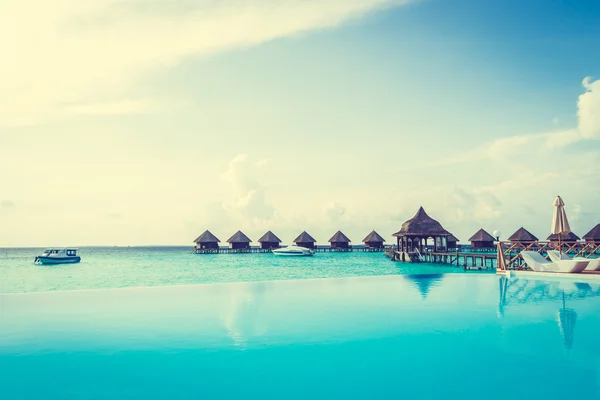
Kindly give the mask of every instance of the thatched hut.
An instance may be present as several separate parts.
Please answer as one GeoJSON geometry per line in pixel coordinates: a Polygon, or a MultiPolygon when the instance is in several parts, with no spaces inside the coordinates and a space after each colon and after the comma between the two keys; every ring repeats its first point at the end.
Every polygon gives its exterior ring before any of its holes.
{"type": "Polygon", "coordinates": [[[600,224],[598,224],[582,237],[586,242],[588,244],[600,245],[600,224]]]}
{"type": "Polygon", "coordinates": [[[258,241],[262,249],[270,249],[279,248],[280,246],[281,240],[274,234],[270,231],[267,231],[258,241]]]}
{"type": "Polygon", "coordinates": [[[447,239],[447,248],[450,249],[456,249],[458,246],[459,239],[455,237],[452,233],[447,239]]]}
{"type": "MultiPolygon", "coordinates": [[[[578,241],[580,240],[580,237],[572,232],[568,232],[570,233],[560,235],[560,243],[569,245],[573,245],[578,241]]],[[[558,244],[559,242],[559,235],[557,234],[550,234],[547,239],[552,243],[550,244],[558,244]]]]}
{"type": "Polygon", "coordinates": [[[429,293],[433,287],[439,286],[445,274],[438,273],[436,274],[410,274],[404,275],[404,278],[409,280],[414,283],[421,294],[422,299],[426,299],[429,293]]]}
{"type": "Polygon", "coordinates": [[[446,230],[442,226],[439,222],[429,216],[421,206],[414,217],[404,223],[399,231],[393,235],[397,238],[398,249],[402,251],[411,252],[418,249],[421,253],[426,246],[428,238],[432,238],[434,242],[434,251],[447,251],[447,238],[452,235],[446,230]]]}
{"type": "Polygon", "coordinates": [[[476,249],[490,249],[494,247],[495,238],[490,234],[482,228],[475,233],[469,240],[471,244],[471,248],[476,249]]]}
{"type": "Polygon", "coordinates": [[[250,247],[251,239],[242,232],[238,230],[235,234],[230,237],[227,241],[230,245],[232,249],[249,249],[250,247]]]}
{"type": "Polygon", "coordinates": [[[313,249],[315,246],[316,240],[310,235],[305,231],[303,231],[293,242],[298,246],[313,249]]]}
{"type": "Polygon", "coordinates": [[[194,241],[196,249],[218,249],[220,240],[214,235],[209,231],[207,230],[203,233],[194,241]]]}
{"type": "Polygon", "coordinates": [[[514,233],[508,238],[508,240],[514,243],[532,243],[538,241],[538,238],[528,231],[525,228],[521,227],[514,233]]]}
{"type": "Polygon", "coordinates": [[[329,241],[331,248],[336,249],[348,249],[350,246],[350,239],[340,231],[338,230],[330,239],[329,241]]]}
{"type": "Polygon", "coordinates": [[[374,230],[366,236],[363,240],[363,242],[367,248],[383,248],[384,246],[384,238],[375,231],[374,230]]]}

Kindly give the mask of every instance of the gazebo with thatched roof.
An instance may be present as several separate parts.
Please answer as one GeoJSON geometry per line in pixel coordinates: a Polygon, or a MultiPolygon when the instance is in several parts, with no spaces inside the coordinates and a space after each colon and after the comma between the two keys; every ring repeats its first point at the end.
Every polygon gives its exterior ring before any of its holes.
{"type": "Polygon", "coordinates": [[[281,240],[274,234],[270,231],[267,231],[258,241],[262,249],[270,249],[279,248],[280,246],[281,240]]]}
{"type": "Polygon", "coordinates": [[[310,249],[314,249],[316,241],[314,238],[305,231],[303,231],[293,242],[297,245],[301,247],[309,248],[310,249]]]}
{"type": "Polygon", "coordinates": [[[600,245],[600,224],[598,224],[582,237],[586,242],[588,244],[600,245]]]}
{"type": "Polygon", "coordinates": [[[219,244],[220,240],[213,234],[207,230],[199,236],[194,242],[196,244],[195,248],[204,250],[209,249],[219,249],[219,244]]]}
{"type": "Polygon", "coordinates": [[[525,228],[521,227],[514,233],[508,238],[508,240],[514,243],[525,243],[527,244],[532,243],[538,241],[538,238],[528,231],[525,228]]]}
{"type": "Polygon", "coordinates": [[[410,274],[404,275],[404,278],[409,280],[415,284],[421,295],[421,297],[424,301],[427,297],[432,288],[438,286],[442,280],[445,274],[438,273],[436,274],[410,274]]]}
{"type": "Polygon", "coordinates": [[[417,249],[421,252],[426,248],[428,239],[432,237],[434,246],[434,251],[447,251],[447,238],[452,235],[446,230],[442,226],[439,222],[429,216],[421,206],[414,217],[404,223],[399,231],[393,235],[397,238],[397,243],[399,251],[411,252],[417,249]]]}
{"type": "Polygon", "coordinates": [[[363,242],[367,248],[383,248],[384,246],[384,238],[380,235],[374,230],[366,236],[363,240],[363,242]]]}
{"type": "Polygon", "coordinates": [[[238,230],[235,234],[230,237],[227,241],[230,245],[232,249],[250,249],[250,247],[251,239],[242,232],[238,230]]]}
{"type": "Polygon", "coordinates": [[[348,249],[350,246],[350,239],[340,231],[338,230],[329,240],[331,248],[334,249],[348,249]]]}
{"type": "Polygon", "coordinates": [[[475,233],[469,240],[471,244],[471,248],[478,249],[490,249],[494,247],[495,238],[490,234],[482,228],[475,233]]]}
{"type": "Polygon", "coordinates": [[[447,239],[447,248],[450,249],[456,249],[458,246],[459,239],[454,235],[452,233],[447,239]]]}
{"type": "MultiPolygon", "coordinates": [[[[574,233],[572,232],[568,232],[570,233],[564,233],[560,235],[560,243],[564,244],[573,245],[578,241],[580,240],[580,237],[574,233]]],[[[548,236],[547,240],[548,240],[553,244],[559,244],[559,235],[557,234],[552,234],[548,236]]]]}

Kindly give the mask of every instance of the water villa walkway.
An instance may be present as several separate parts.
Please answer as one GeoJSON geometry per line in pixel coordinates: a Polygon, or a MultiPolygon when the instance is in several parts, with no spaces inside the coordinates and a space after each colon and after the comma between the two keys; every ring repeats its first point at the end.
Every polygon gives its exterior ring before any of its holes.
{"type": "MultiPolygon", "coordinates": [[[[230,247],[224,247],[208,249],[202,249],[196,248],[191,251],[191,254],[225,254],[266,253],[271,253],[273,248],[264,248],[256,246],[253,246],[248,248],[239,248],[235,249],[230,247]]],[[[354,246],[350,246],[346,248],[339,248],[325,245],[323,246],[316,246],[311,249],[317,253],[332,252],[382,252],[386,251],[386,247],[382,247],[374,248],[361,245],[354,246]]],[[[387,248],[392,248],[389,245],[387,248]]]]}
{"type": "MultiPolygon", "coordinates": [[[[197,254],[233,254],[256,253],[271,253],[273,249],[280,248],[282,241],[271,231],[266,232],[258,241],[260,246],[250,246],[252,240],[242,232],[238,231],[227,240],[229,247],[219,246],[220,240],[208,230],[203,233],[194,241],[195,246],[190,253],[197,254]]],[[[384,252],[386,248],[390,248],[392,245],[384,245],[384,238],[374,230],[365,237],[360,245],[352,245],[350,239],[339,230],[329,239],[329,245],[317,245],[315,239],[307,232],[303,230],[293,242],[293,243],[299,246],[312,249],[316,252],[384,252]]]]}

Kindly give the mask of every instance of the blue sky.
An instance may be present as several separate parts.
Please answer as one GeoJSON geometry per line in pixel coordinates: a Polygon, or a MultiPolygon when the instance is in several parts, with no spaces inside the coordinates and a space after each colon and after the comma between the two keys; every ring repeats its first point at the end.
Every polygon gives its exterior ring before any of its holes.
{"type": "Polygon", "coordinates": [[[463,241],[481,227],[509,234],[523,225],[542,239],[549,233],[553,198],[562,195],[575,232],[582,235],[600,221],[598,182],[600,154],[600,63],[600,6],[594,2],[532,1],[318,1],[194,2],[95,0],[84,6],[73,0],[59,0],[51,7],[38,0],[11,2],[0,23],[6,32],[0,41],[11,62],[0,67],[0,179],[4,183],[0,192],[0,245],[186,244],[207,228],[224,240],[241,227],[254,240],[271,228],[287,243],[305,228],[323,243],[339,228],[357,243],[373,228],[387,238],[422,205],[463,241]]]}

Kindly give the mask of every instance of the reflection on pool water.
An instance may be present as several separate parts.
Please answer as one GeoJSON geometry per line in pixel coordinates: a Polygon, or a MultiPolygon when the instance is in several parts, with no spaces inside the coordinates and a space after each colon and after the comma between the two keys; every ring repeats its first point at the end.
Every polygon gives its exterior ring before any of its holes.
{"type": "Polygon", "coordinates": [[[0,398],[20,399],[263,398],[455,398],[466,399],[597,398],[600,394],[600,284],[557,279],[544,281],[505,278],[492,275],[432,274],[241,283],[0,295],[0,398]]]}

